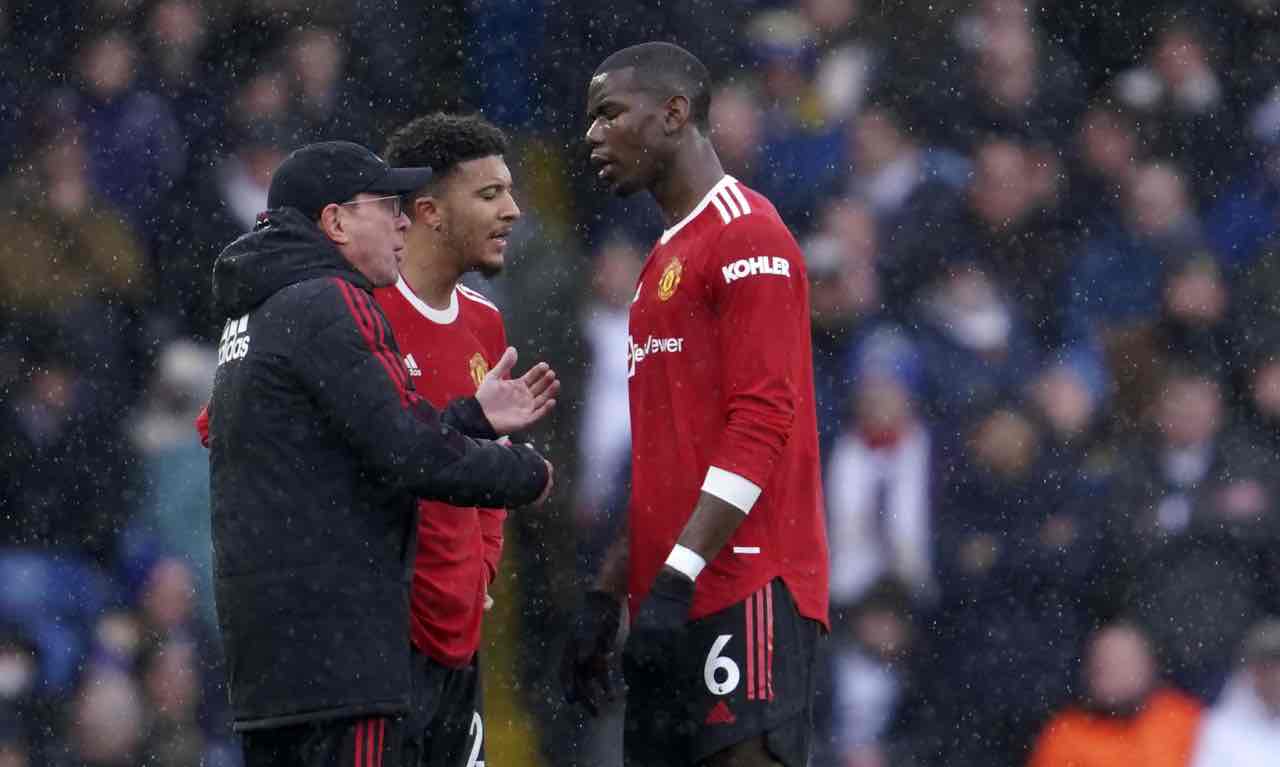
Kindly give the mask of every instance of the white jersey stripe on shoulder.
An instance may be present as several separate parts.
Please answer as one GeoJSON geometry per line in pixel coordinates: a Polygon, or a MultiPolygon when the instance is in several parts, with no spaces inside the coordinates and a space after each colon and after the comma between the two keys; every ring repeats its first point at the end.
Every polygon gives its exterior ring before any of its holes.
{"type": "Polygon", "coordinates": [[[731,217],[735,219],[741,216],[742,212],[733,198],[726,190],[722,188],[717,195],[731,213],[731,217]]]}
{"type": "Polygon", "coordinates": [[[466,297],[476,302],[487,306],[495,311],[500,311],[498,307],[490,301],[482,294],[459,283],[458,288],[459,292],[466,297]]]}
{"type": "Polygon", "coordinates": [[[747,200],[739,188],[737,183],[729,183],[726,188],[737,201],[744,215],[750,213],[751,209],[747,200]]]}
{"type": "Polygon", "coordinates": [[[722,220],[722,222],[726,224],[730,222],[731,218],[730,214],[726,210],[724,206],[717,196],[715,194],[709,198],[711,203],[716,209],[722,220]]]}

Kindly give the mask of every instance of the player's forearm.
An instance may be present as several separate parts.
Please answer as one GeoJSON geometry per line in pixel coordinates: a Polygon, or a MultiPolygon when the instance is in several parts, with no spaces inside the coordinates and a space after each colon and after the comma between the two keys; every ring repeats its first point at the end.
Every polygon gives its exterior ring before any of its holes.
{"type": "Polygon", "coordinates": [[[762,492],[761,487],[745,477],[713,465],[708,470],[698,502],[680,537],[664,564],[692,580],[697,578],[706,564],[713,560],[750,512],[762,492]]]}
{"type": "Polygon", "coordinates": [[[626,600],[628,592],[629,568],[629,535],[625,530],[614,542],[606,553],[603,564],[596,580],[595,589],[611,594],[622,601],[626,600]]]}
{"type": "Polygon", "coordinates": [[[704,490],[700,495],[698,502],[677,543],[698,555],[706,562],[711,562],[746,518],[746,514],[740,509],[727,501],[704,490]]]}

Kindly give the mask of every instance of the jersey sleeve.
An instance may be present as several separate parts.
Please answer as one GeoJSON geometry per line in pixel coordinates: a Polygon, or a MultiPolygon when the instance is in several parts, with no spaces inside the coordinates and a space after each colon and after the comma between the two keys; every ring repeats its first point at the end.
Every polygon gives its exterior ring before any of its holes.
{"type": "Polygon", "coordinates": [[[809,332],[806,275],[798,246],[781,222],[760,213],[736,220],[724,229],[714,245],[707,278],[711,307],[718,330],[721,383],[728,415],[703,488],[747,512],[769,480],[775,463],[787,443],[795,416],[800,382],[804,380],[801,356],[809,332]]]}
{"type": "Polygon", "coordinates": [[[207,402],[200,411],[194,423],[201,445],[206,448],[210,448],[210,416],[209,405],[207,402]]]}
{"type": "Polygon", "coordinates": [[[494,508],[479,508],[479,518],[483,548],[483,555],[487,570],[488,582],[492,583],[497,574],[504,545],[504,531],[503,527],[507,514],[505,510],[494,508]]]}

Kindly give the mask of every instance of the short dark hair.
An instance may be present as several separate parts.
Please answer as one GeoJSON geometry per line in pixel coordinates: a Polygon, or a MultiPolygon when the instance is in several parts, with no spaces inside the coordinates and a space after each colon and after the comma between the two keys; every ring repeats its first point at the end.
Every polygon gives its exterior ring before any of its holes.
{"type": "Polygon", "coordinates": [[[459,164],[472,160],[506,153],[508,144],[504,132],[478,114],[463,115],[435,112],[415,119],[395,131],[390,138],[383,154],[386,161],[392,166],[428,167],[433,170],[437,181],[447,177],[459,164]]]}
{"type": "Polygon", "coordinates": [[[682,95],[690,101],[690,118],[696,127],[705,134],[709,132],[709,115],[711,100],[711,76],[707,69],[697,57],[680,46],[663,42],[647,42],[622,49],[607,57],[596,70],[596,75],[628,68],[634,69],[641,88],[659,91],[663,96],[682,95]]]}

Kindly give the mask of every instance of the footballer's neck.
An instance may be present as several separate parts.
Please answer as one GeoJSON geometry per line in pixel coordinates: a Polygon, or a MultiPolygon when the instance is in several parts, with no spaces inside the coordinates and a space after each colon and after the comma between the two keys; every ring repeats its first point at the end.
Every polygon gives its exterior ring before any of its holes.
{"type": "Polygon", "coordinates": [[[405,258],[401,266],[402,275],[416,295],[433,309],[444,310],[450,306],[452,295],[463,273],[442,243],[430,241],[411,241],[406,244],[405,258]]]}
{"type": "Polygon", "coordinates": [[[725,175],[723,168],[710,140],[695,131],[692,136],[674,152],[666,171],[650,190],[663,214],[666,226],[670,227],[687,216],[725,175]]]}

